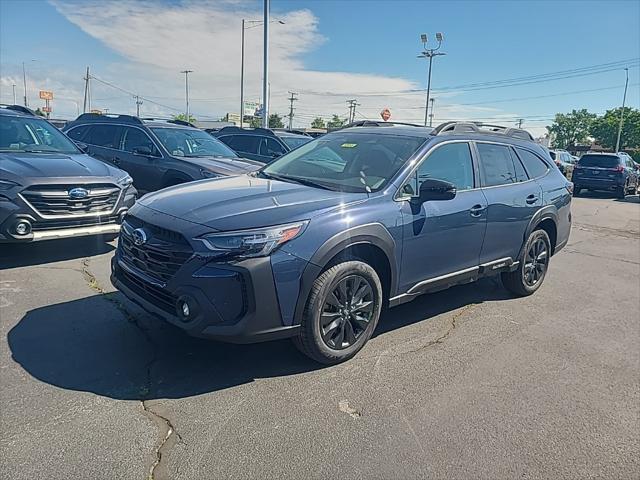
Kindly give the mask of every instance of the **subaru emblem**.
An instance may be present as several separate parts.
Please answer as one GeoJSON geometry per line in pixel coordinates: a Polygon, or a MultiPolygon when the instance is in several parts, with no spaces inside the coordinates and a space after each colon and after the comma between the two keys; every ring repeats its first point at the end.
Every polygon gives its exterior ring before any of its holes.
{"type": "Polygon", "coordinates": [[[68,192],[69,197],[73,199],[82,199],[86,198],[89,194],[88,190],[78,187],[70,190],[68,192]]]}
{"type": "Polygon", "coordinates": [[[133,243],[137,246],[140,246],[146,243],[147,239],[147,237],[146,233],[143,229],[140,228],[136,229],[132,232],[133,243]]]}

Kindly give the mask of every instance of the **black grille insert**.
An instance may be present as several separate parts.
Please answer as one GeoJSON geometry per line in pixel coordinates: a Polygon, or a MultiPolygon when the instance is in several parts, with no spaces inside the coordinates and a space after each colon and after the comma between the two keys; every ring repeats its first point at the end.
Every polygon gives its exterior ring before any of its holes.
{"type": "Polygon", "coordinates": [[[113,184],[86,184],[82,185],[34,185],[21,192],[22,195],[41,216],[74,216],[92,214],[108,214],[113,211],[120,195],[120,188],[113,184]],[[87,196],[83,198],[72,198],[69,192],[76,188],[87,190],[87,196]]]}
{"type": "Polygon", "coordinates": [[[120,268],[117,274],[119,280],[123,282],[125,286],[141,297],[155,305],[171,315],[176,315],[176,311],[175,307],[177,302],[177,298],[164,290],[149,283],[131,274],[120,268]]]}

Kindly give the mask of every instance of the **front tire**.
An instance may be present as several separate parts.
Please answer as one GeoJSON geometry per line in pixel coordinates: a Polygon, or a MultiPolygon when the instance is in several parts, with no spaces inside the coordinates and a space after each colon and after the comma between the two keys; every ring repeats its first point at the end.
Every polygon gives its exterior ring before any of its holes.
{"type": "Polygon", "coordinates": [[[382,304],[382,286],[376,271],[369,265],[361,261],[352,260],[340,263],[323,272],[315,281],[310,293],[304,312],[299,336],[294,338],[294,343],[301,352],[318,362],[329,365],[345,361],[353,357],[371,337],[379,320],[382,304]]]}
{"type": "Polygon", "coordinates": [[[527,296],[533,294],[541,285],[546,275],[551,254],[551,244],[546,231],[540,229],[531,233],[527,240],[520,256],[518,268],[512,272],[503,272],[501,275],[504,287],[513,293],[520,296],[527,296]]]}

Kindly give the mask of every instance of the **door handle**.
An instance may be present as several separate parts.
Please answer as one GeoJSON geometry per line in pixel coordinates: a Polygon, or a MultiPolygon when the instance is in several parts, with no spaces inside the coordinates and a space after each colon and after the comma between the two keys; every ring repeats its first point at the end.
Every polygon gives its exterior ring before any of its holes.
{"type": "Polygon", "coordinates": [[[537,202],[538,200],[538,196],[532,194],[528,196],[527,195],[526,202],[528,204],[533,204],[537,202]]]}
{"type": "Polygon", "coordinates": [[[472,217],[480,217],[482,213],[487,207],[479,204],[472,206],[472,208],[469,210],[472,217]]]}

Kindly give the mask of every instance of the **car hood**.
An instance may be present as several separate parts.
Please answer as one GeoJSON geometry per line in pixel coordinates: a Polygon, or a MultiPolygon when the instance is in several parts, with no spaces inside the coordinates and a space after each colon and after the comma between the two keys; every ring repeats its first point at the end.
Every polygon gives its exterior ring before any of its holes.
{"type": "Polygon", "coordinates": [[[9,153],[1,152],[0,157],[0,175],[4,174],[18,178],[79,177],[96,177],[122,176],[123,172],[89,156],[84,154],[35,153],[9,153]]]}
{"type": "Polygon", "coordinates": [[[183,184],[146,195],[138,202],[143,206],[168,215],[207,226],[215,230],[226,231],[261,227],[308,219],[335,208],[342,208],[351,203],[365,200],[369,197],[364,193],[354,193],[336,192],[290,183],[242,175],[242,176],[200,181],[183,184]]]}
{"type": "Polygon", "coordinates": [[[256,161],[238,157],[215,157],[192,157],[188,158],[189,161],[211,171],[224,175],[234,175],[252,172],[264,166],[264,164],[256,161]]]}

